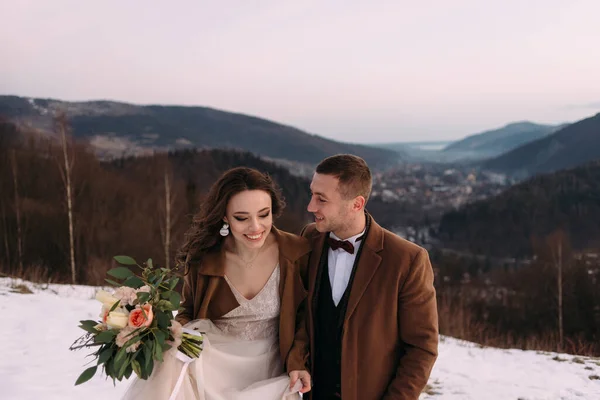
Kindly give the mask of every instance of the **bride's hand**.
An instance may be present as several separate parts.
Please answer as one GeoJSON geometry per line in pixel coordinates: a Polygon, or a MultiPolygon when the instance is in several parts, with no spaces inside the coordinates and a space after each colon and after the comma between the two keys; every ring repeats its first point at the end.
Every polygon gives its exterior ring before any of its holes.
{"type": "Polygon", "coordinates": [[[300,393],[308,393],[311,389],[311,377],[308,371],[304,370],[294,370],[289,373],[290,381],[290,390],[292,390],[299,378],[302,384],[302,388],[300,389],[300,393]]]}

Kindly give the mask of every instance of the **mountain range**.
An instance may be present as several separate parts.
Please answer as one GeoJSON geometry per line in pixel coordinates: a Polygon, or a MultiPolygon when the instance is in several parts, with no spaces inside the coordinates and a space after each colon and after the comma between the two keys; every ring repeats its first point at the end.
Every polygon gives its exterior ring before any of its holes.
{"type": "Polygon", "coordinates": [[[483,168],[497,171],[521,178],[537,174],[550,172],[573,167],[593,160],[600,159],[600,112],[594,116],[582,120],[567,126],[550,135],[531,142],[481,164],[483,168]]]}
{"type": "Polygon", "coordinates": [[[558,229],[565,231],[570,238],[574,247],[581,250],[587,248],[600,248],[600,169],[600,159],[575,168],[537,176],[513,186],[495,197],[469,204],[458,210],[446,213],[442,218],[439,228],[439,236],[445,246],[463,251],[490,256],[516,257],[532,255],[532,240],[537,237],[543,237],[558,229]]]}
{"type": "Polygon", "coordinates": [[[536,124],[527,121],[512,123],[500,128],[468,136],[447,146],[443,151],[447,153],[460,153],[471,154],[475,157],[480,158],[485,158],[497,156],[534,140],[545,137],[563,127],[564,125],[557,126],[536,124]]]}
{"type": "Polygon", "coordinates": [[[213,148],[229,148],[249,151],[267,158],[288,160],[313,165],[328,156],[340,153],[350,153],[362,156],[372,167],[384,167],[399,162],[399,152],[362,145],[339,142],[305,132],[296,128],[256,117],[203,107],[165,106],[156,105],[144,106],[108,101],[69,102],[51,99],[28,98],[15,96],[0,96],[0,114],[14,121],[45,131],[52,130],[52,117],[58,109],[65,111],[75,137],[87,139],[99,153],[114,156],[159,149],[177,149],[194,147],[213,148]]]}
{"type": "Polygon", "coordinates": [[[509,123],[500,128],[474,134],[453,142],[430,142],[428,147],[422,143],[410,143],[396,142],[373,145],[379,147],[399,151],[404,159],[408,161],[425,162],[472,162],[496,157],[530,142],[548,136],[566,126],[568,124],[556,125],[546,125],[538,124],[527,121],[509,123]]]}

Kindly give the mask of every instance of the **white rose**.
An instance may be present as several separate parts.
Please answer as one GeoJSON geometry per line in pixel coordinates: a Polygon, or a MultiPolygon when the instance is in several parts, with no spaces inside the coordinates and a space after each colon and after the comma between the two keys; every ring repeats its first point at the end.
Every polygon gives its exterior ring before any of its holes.
{"type": "Polygon", "coordinates": [[[96,300],[100,301],[103,305],[109,309],[111,309],[114,304],[119,300],[111,294],[103,290],[99,290],[96,294],[96,300]]]}
{"type": "Polygon", "coordinates": [[[125,310],[119,308],[109,313],[107,319],[106,323],[110,328],[115,329],[121,329],[127,326],[129,318],[129,313],[125,310]]]}

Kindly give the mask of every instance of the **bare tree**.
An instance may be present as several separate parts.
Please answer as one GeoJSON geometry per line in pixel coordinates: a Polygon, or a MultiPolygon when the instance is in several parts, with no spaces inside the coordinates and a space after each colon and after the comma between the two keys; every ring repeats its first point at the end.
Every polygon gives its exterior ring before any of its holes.
{"type": "Polygon", "coordinates": [[[11,155],[11,164],[13,176],[14,192],[14,200],[16,217],[17,233],[17,246],[18,266],[21,272],[23,270],[23,245],[21,213],[21,204],[19,192],[19,184],[18,171],[16,159],[16,151],[12,148],[11,155]]]}
{"type": "Polygon", "coordinates": [[[2,211],[3,233],[4,238],[5,256],[6,266],[10,268],[11,264],[11,258],[9,240],[9,235],[7,219],[6,214],[5,204],[3,200],[0,200],[0,206],[2,211]]]}
{"type": "Polygon", "coordinates": [[[563,230],[558,230],[549,235],[547,239],[548,246],[551,253],[553,266],[556,270],[557,304],[557,325],[559,338],[558,347],[559,352],[563,351],[564,347],[564,323],[563,319],[564,287],[564,281],[563,277],[564,273],[564,263],[565,255],[570,258],[569,251],[569,247],[568,238],[563,230]]]}
{"type": "Polygon", "coordinates": [[[164,200],[163,207],[160,207],[162,216],[160,224],[161,238],[163,246],[165,259],[165,267],[170,269],[170,258],[171,236],[172,230],[176,223],[176,219],[173,214],[173,210],[176,198],[173,189],[173,178],[168,159],[168,154],[165,155],[164,172],[163,170],[164,178],[164,200]]]}
{"type": "Polygon", "coordinates": [[[563,315],[563,267],[562,238],[559,238],[557,249],[557,280],[558,302],[558,318],[559,340],[559,352],[563,350],[564,346],[564,338],[563,315]]]}
{"type": "Polygon", "coordinates": [[[59,112],[55,118],[55,128],[58,134],[62,150],[62,154],[63,158],[62,163],[59,163],[59,168],[65,189],[65,197],[67,205],[67,209],[69,230],[69,244],[70,262],[72,283],[76,284],[76,269],[75,260],[74,237],[73,199],[72,174],[74,163],[74,150],[69,156],[69,144],[72,148],[71,137],[69,133],[69,127],[67,118],[65,112],[59,112]]]}

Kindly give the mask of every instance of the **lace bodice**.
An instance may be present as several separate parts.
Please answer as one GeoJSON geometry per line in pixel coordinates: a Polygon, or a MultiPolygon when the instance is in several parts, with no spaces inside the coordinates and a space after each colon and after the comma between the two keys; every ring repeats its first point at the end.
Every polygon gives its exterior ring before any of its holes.
{"type": "Polygon", "coordinates": [[[234,336],[242,340],[254,340],[274,337],[278,335],[278,331],[280,307],[279,289],[280,273],[280,268],[278,264],[265,285],[258,294],[249,300],[242,296],[225,275],[225,278],[240,305],[219,319],[212,321],[223,333],[234,336]]]}

